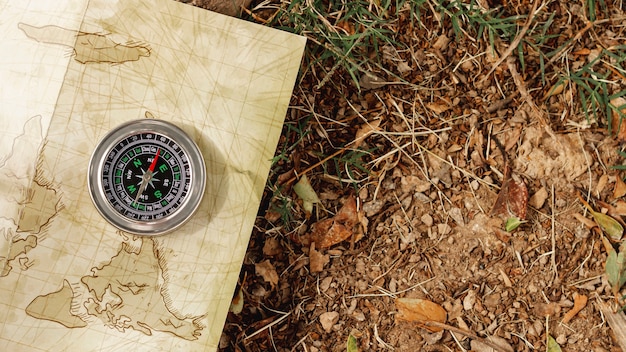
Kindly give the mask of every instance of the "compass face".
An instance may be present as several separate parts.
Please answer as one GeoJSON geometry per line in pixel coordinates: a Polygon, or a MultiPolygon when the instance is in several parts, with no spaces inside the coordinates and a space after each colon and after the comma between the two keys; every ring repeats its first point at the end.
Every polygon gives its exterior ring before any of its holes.
{"type": "Polygon", "coordinates": [[[106,135],[96,148],[89,165],[88,180],[91,197],[97,209],[110,223],[127,232],[145,235],[158,235],[175,229],[189,219],[198,206],[204,192],[206,172],[203,158],[198,148],[190,137],[174,125],[160,120],[142,119],[123,124],[106,135]]]}

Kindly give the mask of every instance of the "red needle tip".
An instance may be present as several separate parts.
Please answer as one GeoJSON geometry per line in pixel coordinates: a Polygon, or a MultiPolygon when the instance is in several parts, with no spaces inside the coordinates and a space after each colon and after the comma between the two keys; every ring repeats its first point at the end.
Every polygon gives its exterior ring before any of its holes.
{"type": "Polygon", "coordinates": [[[155,156],[149,167],[149,171],[152,172],[153,172],[156,166],[157,161],[160,153],[160,148],[158,148],[155,156]]]}

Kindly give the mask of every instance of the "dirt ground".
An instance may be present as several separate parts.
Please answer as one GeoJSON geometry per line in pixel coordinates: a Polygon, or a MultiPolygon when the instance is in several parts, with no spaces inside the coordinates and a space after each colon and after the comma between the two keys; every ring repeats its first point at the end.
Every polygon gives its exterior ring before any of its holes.
{"type": "MultiPolygon", "coordinates": [[[[554,16],[549,32],[557,33],[544,44],[563,51],[543,61],[546,74],[542,83],[539,55],[529,49],[522,69],[517,51],[498,63],[499,56],[489,56],[485,40],[473,41],[471,35],[459,35],[433,12],[424,12],[418,25],[403,11],[392,24],[403,46],[384,46],[370,53],[380,66],[365,67],[372,76],[359,72],[361,90],[343,68],[321,72],[306,67],[306,59],[294,93],[274,164],[243,265],[238,288],[243,296],[243,310],[229,315],[221,341],[222,351],[346,351],[350,339],[360,351],[491,351],[477,342],[490,336],[502,341],[502,350],[545,351],[549,333],[564,351],[621,351],[601,311],[602,304],[616,301],[603,270],[608,255],[601,239],[602,234],[578,198],[579,193],[598,210],[617,205],[623,200],[618,188],[624,173],[610,167],[625,162],[618,153],[621,136],[608,132],[607,115],[585,117],[579,97],[580,86],[570,82],[556,86],[559,77],[588,63],[593,53],[624,42],[624,13],[620,3],[608,3],[604,16],[589,26],[580,2],[540,2],[537,23],[554,16]],[[433,333],[412,321],[399,320],[397,298],[421,298],[446,309],[445,323],[475,336],[448,329],[433,333]],[[293,186],[304,174],[320,200],[309,214],[293,186]],[[526,219],[518,228],[507,233],[504,221],[513,215],[526,219]],[[564,321],[578,296],[588,298],[581,311],[564,321]]],[[[623,72],[600,65],[596,69],[609,75],[611,93],[623,90],[626,83],[623,72]]],[[[253,1],[254,21],[270,17],[275,10],[253,1]]],[[[519,14],[528,14],[533,3],[523,2],[513,6],[519,14]]],[[[501,56],[508,47],[503,45],[497,48],[501,56]]]]}

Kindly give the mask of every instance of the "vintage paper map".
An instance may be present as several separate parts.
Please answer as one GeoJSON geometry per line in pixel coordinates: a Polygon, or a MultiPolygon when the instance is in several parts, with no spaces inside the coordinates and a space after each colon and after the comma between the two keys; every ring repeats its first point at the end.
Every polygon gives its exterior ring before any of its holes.
{"type": "Polygon", "coordinates": [[[0,104],[0,302],[0,344],[5,351],[203,351],[216,349],[241,266],[300,63],[305,40],[301,37],[220,15],[169,0],[78,0],[32,1],[0,0],[0,104]],[[148,115],[173,122],[190,134],[201,149],[207,165],[207,188],[200,208],[190,221],[173,233],[158,237],[139,237],[118,231],[99,215],[88,196],[86,171],[95,144],[109,131],[121,123],[148,115]]]}

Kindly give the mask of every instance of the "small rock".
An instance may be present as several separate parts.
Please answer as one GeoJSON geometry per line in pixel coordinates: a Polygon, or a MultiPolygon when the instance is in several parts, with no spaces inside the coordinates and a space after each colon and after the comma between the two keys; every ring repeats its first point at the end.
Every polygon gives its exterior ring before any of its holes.
{"type": "Polygon", "coordinates": [[[497,307],[501,300],[501,296],[499,293],[495,293],[489,295],[484,298],[484,304],[486,307],[493,308],[497,307]]]}
{"type": "Polygon", "coordinates": [[[359,311],[357,311],[353,313],[352,316],[354,319],[360,322],[362,322],[366,320],[366,318],[363,312],[359,311]]]}
{"type": "Polygon", "coordinates": [[[447,224],[438,224],[437,227],[438,233],[441,235],[446,235],[451,232],[451,227],[447,224]]]}
{"type": "Polygon", "coordinates": [[[441,168],[434,175],[434,177],[439,179],[439,180],[444,186],[448,188],[452,185],[452,181],[450,171],[450,166],[447,164],[443,164],[441,168]]]}
{"type": "Polygon", "coordinates": [[[365,264],[363,260],[359,258],[359,259],[356,260],[355,270],[359,273],[364,274],[366,270],[365,264]]]}
{"type": "Polygon", "coordinates": [[[423,193],[429,190],[431,186],[431,184],[429,181],[420,179],[418,176],[411,175],[401,177],[401,186],[403,193],[408,193],[414,190],[414,191],[423,193]]]}
{"type": "MultiPolygon", "coordinates": [[[[496,352],[493,348],[477,340],[472,340],[470,344],[472,351],[477,352],[496,352]]],[[[500,346],[502,351],[514,351],[510,344],[504,339],[500,337],[496,336],[489,336],[489,341],[499,346],[500,346]]]]}
{"type": "Polygon", "coordinates": [[[339,313],[337,312],[331,311],[333,312],[327,312],[323,313],[320,315],[319,320],[325,332],[330,332],[333,326],[339,319],[339,313]]]}
{"type": "Polygon", "coordinates": [[[424,213],[420,219],[425,225],[429,227],[433,225],[434,221],[431,215],[426,213],[425,215],[424,213]]]}
{"type": "Polygon", "coordinates": [[[324,278],[320,284],[320,286],[319,287],[322,292],[326,292],[329,288],[332,282],[333,277],[331,276],[327,276],[329,277],[324,278]]]}
{"type": "Polygon", "coordinates": [[[375,215],[380,212],[380,210],[384,207],[385,203],[383,200],[379,199],[368,202],[363,203],[363,212],[364,210],[366,216],[369,217],[375,215]]]}
{"type": "Polygon", "coordinates": [[[536,209],[540,209],[544,204],[548,197],[548,193],[545,187],[540,188],[535,194],[533,194],[529,200],[528,204],[536,209]]]}
{"type": "Polygon", "coordinates": [[[430,203],[431,199],[426,195],[425,194],[420,192],[416,192],[415,194],[414,192],[413,198],[417,201],[423,203],[430,203]]]}
{"type": "Polygon", "coordinates": [[[452,207],[448,212],[449,216],[460,226],[464,226],[465,225],[464,220],[461,209],[457,207],[452,207]]]}

